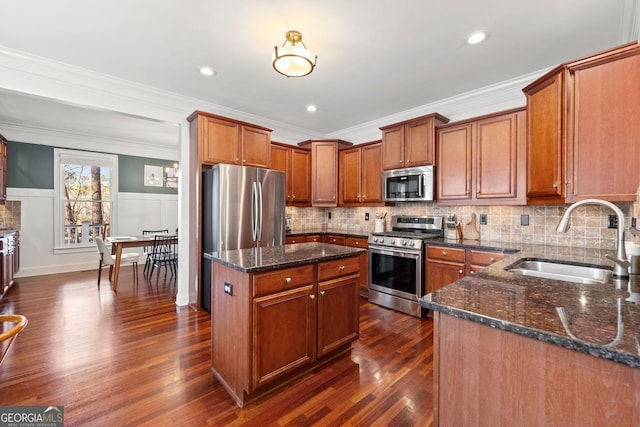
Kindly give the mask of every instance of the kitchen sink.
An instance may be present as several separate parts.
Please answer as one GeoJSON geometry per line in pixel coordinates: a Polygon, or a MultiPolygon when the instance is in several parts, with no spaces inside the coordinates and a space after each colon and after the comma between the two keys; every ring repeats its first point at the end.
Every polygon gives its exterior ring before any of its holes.
{"type": "Polygon", "coordinates": [[[532,258],[524,258],[506,267],[505,270],[511,272],[523,275],[569,282],[585,284],[603,284],[611,282],[613,272],[611,268],[604,266],[595,266],[586,264],[574,263],[567,263],[558,261],[532,258]]]}

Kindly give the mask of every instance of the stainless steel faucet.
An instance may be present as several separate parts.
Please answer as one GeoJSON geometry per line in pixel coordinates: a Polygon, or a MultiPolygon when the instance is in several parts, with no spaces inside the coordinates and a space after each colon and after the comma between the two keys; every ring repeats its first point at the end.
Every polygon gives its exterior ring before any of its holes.
{"type": "Polygon", "coordinates": [[[604,255],[609,259],[615,262],[615,266],[613,272],[614,275],[624,277],[629,275],[628,268],[630,264],[627,259],[624,242],[624,236],[625,224],[624,215],[620,209],[617,206],[610,202],[598,199],[585,199],[572,204],[565,212],[557,228],[557,232],[566,232],[569,227],[569,218],[574,209],[580,206],[590,204],[600,205],[608,207],[613,210],[617,217],[618,222],[617,235],[617,245],[615,257],[604,255]]]}

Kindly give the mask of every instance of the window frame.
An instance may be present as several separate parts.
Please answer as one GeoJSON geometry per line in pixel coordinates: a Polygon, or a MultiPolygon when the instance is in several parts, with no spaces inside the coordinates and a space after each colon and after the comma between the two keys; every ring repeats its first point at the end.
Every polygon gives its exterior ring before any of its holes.
{"type": "Polygon", "coordinates": [[[90,165],[110,168],[110,187],[111,207],[110,230],[117,230],[117,215],[118,209],[117,205],[119,184],[118,186],[118,155],[86,151],[54,148],[54,155],[54,253],[77,252],[86,252],[95,250],[95,243],[84,244],[80,243],[72,246],[64,244],[64,174],[62,173],[63,165],[68,164],[90,165]]]}

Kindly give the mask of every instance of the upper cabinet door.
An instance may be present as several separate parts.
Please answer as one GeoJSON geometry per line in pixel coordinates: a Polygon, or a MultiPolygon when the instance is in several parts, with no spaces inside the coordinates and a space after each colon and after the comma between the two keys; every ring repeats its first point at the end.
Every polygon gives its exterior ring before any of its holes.
{"type": "Polygon", "coordinates": [[[361,147],[361,201],[364,203],[382,203],[381,181],[382,163],[382,144],[378,143],[372,145],[361,147]]]}
{"type": "Polygon", "coordinates": [[[203,124],[203,146],[202,161],[205,163],[215,164],[219,163],[234,164],[239,164],[239,145],[240,127],[238,124],[215,118],[205,117],[203,124]]]}
{"type": "Polygon", "coordinates": [[[467,124],[439,130],[439,157],[438,178],[437,182],[438,188],[438,200],[470,200],[472,197],[471,191],[472,141],[472,124],[467,124]]]}
{"type": "Polygon", "coordinates": [[[291,149],[290,169],[291,189],[292,203],[305,205],[311,203],[311,189],[310,185],[311,173],[311,156],[309,151],[298,149],[291,149]]]}
{"type": "Polygon", "coordinates": [[[405,130],[404,126],[395,127],[383,130],[382,135],[382,141],[383,153],[382,158],[384,170],[396,169],[404,167],[404,136],[405,130]]]}
{"type": "Polygon", "coordinates": [[[405,167],[412,167],[435,164],[435,153],[434,142],[435,134],[434,117],[407,124],[405,132],[405,167]]]}
{"type": "Polygon", "coordinates": [[[245,126],[241,126],[241,142],[242,152],[241,156],[242,160],[241,164],[244,166],[251,166],[255,167],[268,168],[269,163],[270,143],[270,132],[260,129],[245,126]]]}
{"type": "MultiPolygon", "coordinates": [[[[506,115],[478,121],[476,125],[476,154],[475,158],[476,164],[475,170],[476,186],[476,199],[516,198],[518,172],[517,163],[518,143],[518,114],[513,114],[506,115]]],[[[524,113],[520,112],[520,117],[524,117],[524,113]]],[[[525,131],[521,126],[520,131],[525,131]]]]}
{"type": "Polygon", "coordinates": [[[564,199],[565,193],[564,164],[562,155],[563,137],[563,81],[562,74],[558,73],[542,83],[535,91],[527,93],[527,198],[534,198],[547,197],[564,199]]]}

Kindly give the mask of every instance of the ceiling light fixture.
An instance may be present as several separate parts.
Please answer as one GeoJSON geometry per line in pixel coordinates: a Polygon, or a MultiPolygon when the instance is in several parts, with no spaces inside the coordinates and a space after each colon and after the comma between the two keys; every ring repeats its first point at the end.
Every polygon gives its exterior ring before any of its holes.
{"type": "Polygon", "coordinates": [[[470,44],[477,44],[485,40],[487,36],[488,35],[484,32],[476,32],[472,34],[467,38],[467,43],[470,44]]]}
{"type": "Polygon", "coordinates": [[[308,105],[306,108],[307,111],[309,112],[313,112],[317,111],[317,106],[313,105],[308,105]]]}
{"type": "Polygon", "coordinates": [[[317,58],[312,52],[308,50],[302,40],[302,33],[292,30],[287,32],[285,36],[286,39],[281,48],[275,45],[272,57],[272,64],[274,69],[279,73],[289,77],[300,77],[305,76],[311,73],[315,67],[317,58]]]}
{"type": "Polygon", "coordinates": [[[200,69],[200,73],[206,76],[212,76],[216,74],[216,72],[210,68],[208,67],[201,67],[200,69]]]}

